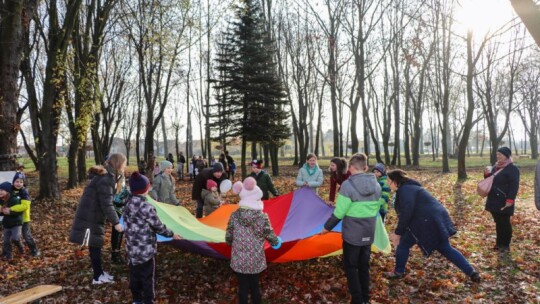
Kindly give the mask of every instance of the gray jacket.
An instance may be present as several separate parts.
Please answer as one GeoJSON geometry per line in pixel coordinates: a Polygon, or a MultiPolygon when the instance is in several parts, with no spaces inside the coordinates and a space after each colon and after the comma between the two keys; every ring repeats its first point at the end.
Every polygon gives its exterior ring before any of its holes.
{"type": "Polygon", "coordinates": [[[175,188],[175,184],[174,180],[172,176],[161,173],[154,178],[152,185],[152,190],[150,193],[151,197],[159,202],[177,205],[180,203],[176,197],[175,188]]]}

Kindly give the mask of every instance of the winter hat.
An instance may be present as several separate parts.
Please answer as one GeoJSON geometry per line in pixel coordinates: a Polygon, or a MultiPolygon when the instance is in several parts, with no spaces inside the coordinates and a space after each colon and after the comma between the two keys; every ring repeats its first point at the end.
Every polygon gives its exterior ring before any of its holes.
{"type": "Polygon", "coordinates": [[[206,188],[207,190],[211,190],[212,187],[217,187],[217,183],[213,180],[212,179],[208,179],[206,183],[206,188]]]}
{"type": "Polygon", "coordinates": [[[502,147],[498,149],[497,152],[499,152],[504,155],[505,155],[506,158],[510,158],[511,156],[511,150],[507,147],[502,147]]]}
{"type": "Polygon", "coordinates": [[[213,166],[212,170],[213,174],[215,172],[223,172],[224,170],[223,166],[220,162],[216,162],[213,166]]]}
{"type": "Polygon", "coordinates": [[[384,175],[386,174],[386,170],[384,164],[380,163],[378,163],[373,167],[372,172],[376,170],[380,172],[383,176],[384,175]]]}
{"type": "Polygon", "coordinates": [[[24,182],[26,178],[24,174],[21,172],[16,172],[13,179],[12,183],[13,183],[18,179],[24,180],[22,181],[24,182]]]}
{"type": "Polygon", "coordinates": [[[244,180],[244,183],[240,182],[236,182],[233,186],[233,192],[239,194],[240,198],[239,206],[246,207],[250,209],[259,210],[263,210],[264,205],[261,199],[263,195],[262,190],[256,185],[256,181],[253,177],[249,177],[244,180]]]}
{"type": "Polygon", "coordinates": [[[135,171],[136,172],[133,172],[129,179],[129,184],[130,190],[132,194],[143,194],[147,192],[150,188],[151,186],[149,181],[147,177],[143,175],[142,176],[139,172],[135,171]]]}
{"type": "Polygon", "coordinates": [[[261,160],[253,159],[251,163],[249,164],[253,167],[257,167],[255,168],[261,169],[262,167],[262,162],[261,160]]]}
{"type": "Polygon", "coordinates": [[[164,169],[173,168],[173,166],[171,162],[166,160],[163,160],[159,165],[161,173],[162,172],[166,170],[164,169]]]}
{"type": "Polygon", "coordinates": [[[12,191],[12,184],[8,182],[4,182],[0,184],[0,189],[5,191],[9,193],[12,191]]]}

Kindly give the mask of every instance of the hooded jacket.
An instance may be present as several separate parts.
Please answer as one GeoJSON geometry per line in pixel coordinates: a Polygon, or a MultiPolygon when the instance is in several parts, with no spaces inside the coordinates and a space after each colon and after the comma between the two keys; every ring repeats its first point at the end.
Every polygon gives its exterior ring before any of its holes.
{"type": "MultiPolygon", "coordinates": [[[[10,209],[10,213],[3,216],[2,224],[4,228],[12,228],[17,226],[21,226],[23,223],[23,212],[28,208],[29,204],[22,205],[20,197],[16,196],[11,196],[7,199],[7,203],[0,199],[0,205],[4,205],[10,209]]],[[[27,199],[26,202],[30,202],[27,199]]]]}
{"type": "Polygon", "coordinates": [[[119,223],[118,216],[113,206],[113,199],[116,186],[117,177],[111,167],[95,166],[89,170],[90,176],[90,182],[85,188],[76,211],[69,238],[69,241],[78,244],[83,244],[86,232],[89,228],[90,232],[88,245],[92,247],[102,247],[104,242],[105,226],[105,222],[107,219],[114,225],[119,223]]]}
{"type": "Polygon", "coordinates": [[[202,197],[204,201],[204,206],[203,211],[204,209],[204,215],[207,216],[214,211],[219,207],[221,202],[219,198],[217,198],[213,195],[212,191],[206,189],[202,189],[202,197]]]}
{"type": "Polygon", "coordinates": [[[148,202],[145,197],[138,195],[133,195],[128,201],[123,211],[124,223],[124,232],[126,239],[126,249],[129,262],[133,265],[137,265],[142,264],[153,258],[157,251],[157,242],[156,233],[168,237],[172,237],[174,233],[163,224],[158,217],[155,207],[148,202]]]}
{"type": "Polygon", "coordinates": [[[412,234],[418,245],[426,255],[431,254],[438,247],[440,243],[456,233],[454,226],[445,207],[415,180],[410,180],[400,185],[396,192],[395,209],[398,215],[398,223],[394,233],[402,236],[408,233],[412,234]]]}
{"type": "Polygon", "coordinates": [[[381,204],[379,200],[381,196],[381,188],[374,174],[370,173],[359,173],[350,176],[341,186],[336,202],[336,207],[333,213],[324,225],[325,229],[331,230],[343,219],[342,232],[342,237],[345,242],[355,246],[365,246],[373,243],[374,239],[376,220],[381,204]]]}
{"type": "Polygon", "coordinates": [[[261,272],[267,268],[266,259],[264,251],[264,241],[267,240],[273,246],[277,245],[279,241],[270,224],[268,216],[260,210],[256,210],[243,206],[231,214],[227,227],[225,239],[227,244],[232,246],[231,259],[231,267],[236,273],[251,274],[256,274],[261,272]]]}
{"type": "Polygon", "coordinates": [[[165,174],[162,172],[155,177],[152,183],[151,197],[160,202],[174,205],[178,205],[180,203],[176,197],[175,186],[175,182],[172,176],[165,174]]]}

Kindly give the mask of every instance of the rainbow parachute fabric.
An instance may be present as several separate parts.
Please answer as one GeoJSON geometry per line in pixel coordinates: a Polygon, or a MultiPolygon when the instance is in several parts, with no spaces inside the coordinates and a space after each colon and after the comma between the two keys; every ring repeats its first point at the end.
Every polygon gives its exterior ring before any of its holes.
{"type": "MultiPolygon", "coordinates": [[[[265,201],[263,212],[267,213],[274,231],[282,240],[282,246],[277,250],[273,250],[266,241],[265,246],[266,261],[280,263],[336,255],[342,253],[341,223],[334,228],[329,234],[319,234],[334,208],[329,206],[311,190],[305,188],[301,188],[293,192],[265,201]]],[[[148,196],[150,203],[154,205],[161,221],[176,233],[184,238],[179,241],[173,240],[159,236],[158,241],[164,242],[183,250],[211,257],[222,259],[230,259],[231,247],[225,243],[225,232],[230,215],[239,207],[235,204],[227,204],[222,206],[205,218],[197,219],[185,208],[157,202],[148,196]]],[[[375,242],[372,247],[372,251],[390,252],[390,245],[387,233],[380,217],[378,215],[375,236],[375,242]]]]}

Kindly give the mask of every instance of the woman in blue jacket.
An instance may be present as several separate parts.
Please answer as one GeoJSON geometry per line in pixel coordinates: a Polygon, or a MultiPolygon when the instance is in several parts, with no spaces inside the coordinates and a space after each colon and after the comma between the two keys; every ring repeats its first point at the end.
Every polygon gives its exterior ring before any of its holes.
{"type": "Polygon", "coordinates": [[[438,251],[475,282],[480,281],[480,276],[461,253],[450,245],[449,239],[456,231],[447,211],[437,200],[416,181],[409,178],[403,170],[395,170],[387,173],[387,180],[391,190],[395,191],[395,207],[398,217],[398,222],[394,233],[389,236],[396,249],[396,264],[393,272],[387,273],[388,278],[402,278],[405,273],[405,268],[409,255],[410,248],[416,244],[427,257],[434,251],[438,251]]]}

